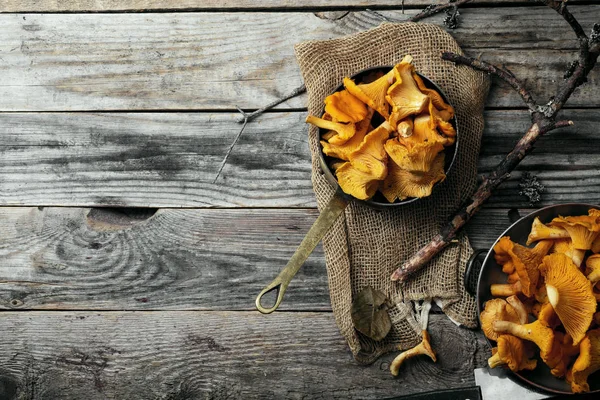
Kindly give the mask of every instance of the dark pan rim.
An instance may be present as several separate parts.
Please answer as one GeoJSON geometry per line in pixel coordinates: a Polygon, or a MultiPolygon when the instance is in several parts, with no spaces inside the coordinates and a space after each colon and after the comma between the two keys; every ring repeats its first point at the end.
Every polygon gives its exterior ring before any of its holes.
{"type": "MultiPolygon", "coordinates": [[[[482,310],[482,294],[480,290],[483,284],[482,282],[485,270],[490,268],[490,260],[493,259],[493,249],[500,239],[505,236],[515,227],[522,224],[527,220],[545,212],[556,208],[579,207],[600,209],[600,206],[586,203],[562,203],[541,208],[522,217],[513,223],[494,241],[482,263],[482,265],[477,282],[477,307],[479,323],[481,327],[480,317],[482,310]]],[[[515,376],[519,380],[544,392],[565,395],[577,395],[577,393],[564,391],[548,387],[529,379],[518,372],[514,372],[507,370],[511,379],[515,376]]],[[[490,347],[495,347],[493,341],[485,337],[486,341],[490,347]]],[[[600,388],[583,394],[591,394],[600,393],[600,388]]],[[[560,380],[559,377],[554,379],[560,380]]]]}
{"type": "MultiPolygon", "coordinates": [[[[423,198],[409,198],[405,200],[392,203],[375,201],[371,199],[367,200],[360,200],[343,192],[339,186],[336,177],[330,169],[327,163],[327,159],[331,159],[323,153],[321,144],[318,144],[320,170],[332,187],[339,193],[348,199],[364,203],[374,208],[381,209],[405,205],[413,203],[431,196],[443,182],[439,182],[434,184],[431,195],[423,198]]],[[[456,132],[455,144],[444,149],[446,157],[451,153],[451,160],[445,162],[445,173],[446,177],[445,181],[455,162],[457,157],[460,138],[456,116],[456,114],[450,121],[456,132]]],[[[436,90],[441,96],[445,102],[454,108],[446,95],[439,86],[426,76],[418,72],[416,73],[422,78],[425,84],[428,88],[436,90]]],[[[390,71],[394,66],[384,65],[382,66],[377,66],[364,69],[354,74],[349,78],[354,79],[363,75],[380,70],[386,73],[390,71]]],[[[338,92],[344,89],[343,83],[333,93],[338,92]]],[[[319,140],[324,131],[320,127],[319,129],[319,140]]]]}

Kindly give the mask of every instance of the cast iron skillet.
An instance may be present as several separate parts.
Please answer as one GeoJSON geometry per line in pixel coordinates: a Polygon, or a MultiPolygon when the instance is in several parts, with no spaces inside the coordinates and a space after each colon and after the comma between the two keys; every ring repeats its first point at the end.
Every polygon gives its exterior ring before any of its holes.
{"type": "MultiPolygon", "coordinates": [[[[502,236],[509,236],[511,240],[522,245],[526,245],[527,237],[530,232],[532,223],[535,217],[539,217],[542,223],[547,223],[557,216],[587,215],[590,208],[600,208],[595,205],[576,203],[567,203],[543,208],[517,220],[495,241],[490,250],[479,250],[475,252],[469,261],[465,275],[465,286],[470,293],[476,296],[479,316],[484,308],[486,301],[492,299],[490,288],[491,284],[506,283],[506,275],[502,271],[502,267],[495,262],[493,248],[502,236]],[[481,265],[475,293],[470,278],[475,273],[474,268],[475,260],[483,254],[487,255],[481,265]]],[[[538,362],[536,369],[532,371],[522,371],[512,374],[525,383],[545,391],[562,394],[572,394],[570,386],[564,379],[559,379],[550,374],[550,369],[537,355],[538,362]]],[[[591,393],[600,393],[600,370],[588,378],[591,393]]],[[[496,343],[486,338],[491,347],[495,347],[496,343]]]]}
{"type": "MultiPolygon", "coordinates": [[[[330,184],[336,189],[335,194],[323,210],[286,266],[275,279],[260,292],[256,299],[256,309],[265,314],[271,313],[277,309],[290,282],[305,261],[351,200],[362,202],[369,206],[381,209],[385,208],[402,206],[420,200],[416,197],[390,203],[379,193],[371,199],[366,201],[356,199],[341,190],[333,173],[328,166],[330,159],[323,154],[319,145],[319,155],[320,169],[330,184]],[[264,295],[277,289],[277,297],[273,307],[267,308],[262,306],[261,301],[264,295]]],[[[378,66],[361,71],[351,77],[356,83],[370,83],[377,73],[388,73],[393,66],[378,66]]],[[[456,157],[459,139],[459,134],[455,118],[449,120],[457,133],[455,143],[445,148],[445,174],[448,175],[456,157]]],[[[419,74],[426,86],[437,91],[442,97],[446,103],[451,104],[441,89],[425,76],[419,74]]],[[[375,112],[373,119],[373,126],[378,126],[384,119],[375,112]]],[[[335,92],[345,89],[341,84],[335,92]]],[[[439,184],[435,184],[433,190],[435,191],[439,184]]],[[[319,134],[320,136],[326,132],[321,130],[319,134]]]]}

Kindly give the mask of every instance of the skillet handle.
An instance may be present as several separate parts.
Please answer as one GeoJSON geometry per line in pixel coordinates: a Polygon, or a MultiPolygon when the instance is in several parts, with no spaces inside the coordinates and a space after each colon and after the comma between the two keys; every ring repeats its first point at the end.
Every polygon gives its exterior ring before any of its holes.
{"type": "Polygon", "coordinates": [[[291,280],[296,274],[317,245],[330,229],[346,207],[349,201],[339,187],[329,202],[322,211],[285,267],[275,279],[260,292],[256,299],[255,304],[258,311],[264,314],[268,314],[274,312],[279,306],[282,301],[286,290],[291,280]],[[261,304],[263,296],[273,290],[277,290],[277,296],[275,304],[270,307],[265,307],[261,304]]]}
{"type": "Polygon", "coordinates": [[[487,254],[489,251],[489,249],[478,249],[480,250],[475,250],[467,262],[467,263],[464,275],[464,285],[467,292],[473,296],[477,296],[477,287],[471,283],[473,280],[472,275],[475,274],[479,275],[482,266],[482,262],[480,259],[483,254],[487,254]],[[478,266],[474,267],[475,264],[478,264],[478,266]]]}

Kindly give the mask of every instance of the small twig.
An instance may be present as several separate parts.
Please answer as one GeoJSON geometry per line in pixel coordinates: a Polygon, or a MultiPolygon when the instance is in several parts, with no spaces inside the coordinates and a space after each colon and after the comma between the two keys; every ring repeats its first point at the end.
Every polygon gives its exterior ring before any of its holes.
{"type": "Polygon", "coordinates": [[[532,113],[537,111],[536,109],[537,105],[532,95],[514,75],[510,72],[483,61],[476,59],[449,52],[442,52],[442,59],[456,63],[469,66],[473,68],[496,76],[506,82],[515,90],[516,90],[532,113]]]}
{"type": "Polygon", "coordinates": [[[445,4],[435,5],[431,5],[427,7],[419,13],[415,15],[408,20],[411,22],[416,22],[429,17],[440,12],[453,8],[457,8],[463,5],[472,1],[473,0],[460,0],[453,2],[449,2],[445,4]]]}
{"type": "Polygon", "coordinates": [[[265,112],[286,101],[307,91],[304,83],[291,92],[283,97],[274,101],[263,107],[251,113],[247,113],[242,110],[236,106],[238,110],[243,116],[236,121],[239,123],[246,123],[251,121],[265,112]]]}
{"type": "MultiPolygon", "coordinates": [[[[248,118],[244,117],[243,125],[232,143],[229,147],[221,164],[217,173],[212,183],[215,184],[218,179],[223,169],[226,164],[227,160],[233,149],[236,144],[241,136],[248,122],[248,118]]],[[[240,108],[236,106],[236,107],[240,113],[244,114],[244,113],[240,108]]]]}

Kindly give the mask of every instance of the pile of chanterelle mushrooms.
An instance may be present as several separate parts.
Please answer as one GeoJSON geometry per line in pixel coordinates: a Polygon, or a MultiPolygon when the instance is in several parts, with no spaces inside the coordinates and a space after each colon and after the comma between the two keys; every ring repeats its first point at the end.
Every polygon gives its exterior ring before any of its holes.
{"type": "Polygon", "coordinates": [[[495,259],[507,276],[507,283],[491,285],[491,293],[495,298],[486,302],[484,310],[480,316],[483,331],[488,338],[497,343],[488,362],[491,368],[504,365],[514,371],[535,369],[538,361],[531,358],[536,347],[543,362],[548,365],[553,375],[560,378],[564,377],[576,393],[589,391],[588,376],[600,368],[600,312],[596,312],[600,294],[600,241],[600,210],[590,209],[588,215],[561,217],[556,218],[546,225],[536,217],[526,245],[535,244],[533,248],[526,247],[511,241],[509,237],[502,237],[494,247],[495,259]]]}
{"type": "Polygon", "coordinates": [[[419,198],[429,196],[435,183],[445,180],[444,165],[444,148],[455,143],[456,132],[450,121],[454,115],[453,107],[446,103],[437,91],[426,87],[422,79],[417,75],[409,55],[387,73],[372,82],[358,83],[347,77],[343,79],[344,89],[325,98],[325,112],[322,118],[309,115],[306,121],[327,131],[321,137],[322,153],[334,159],[329,165],[335,172],[339,184],[344,192],[362,200],[370,199],[379,190],[389,202],[414,197],[419,198]],[[375,128],[371,124],[377,112],[384,121],[375,128]]]}

